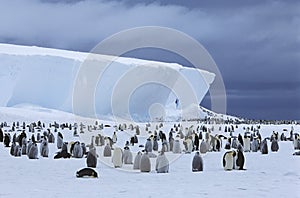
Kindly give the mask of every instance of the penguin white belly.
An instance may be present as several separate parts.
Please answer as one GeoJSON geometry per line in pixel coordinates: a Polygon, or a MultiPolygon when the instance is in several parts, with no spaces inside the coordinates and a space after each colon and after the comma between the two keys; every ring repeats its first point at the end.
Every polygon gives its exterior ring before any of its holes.
{"type": "Polygon", "coordinates": [[[122,167],[122,152],[120,148],[115,148],[114,151],[112,159],[112,161],[114,165],[114,167],[122,167]]]}
{"type": "Polygon", "coordinates": [[[232,170],[233,168],[234,163],[233,162],[233,156],[230,154],[226,154],[225,157],[225,164],[224,169],[227,170],[232,170]]]}
{"type": "Polygon", "coordinates": [[[245,152],[250,152],[250,138],[245,138],[244,141],[244,148],[245,152]]]}

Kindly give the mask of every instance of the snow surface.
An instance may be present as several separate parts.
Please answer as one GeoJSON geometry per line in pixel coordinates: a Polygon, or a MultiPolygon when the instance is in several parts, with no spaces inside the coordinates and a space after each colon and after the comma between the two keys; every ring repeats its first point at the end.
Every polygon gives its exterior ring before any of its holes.
{"type": "MultiPolygon", "coordinates": [[[[99,175],[99,179],[77,179],[74,172],[86,166],[85,159],[64,159],[54,160],[53,155],[57,151],[56,144],[50,144],[50,153],[49,158],[43,158],[39,156],[39,160],[29,160],[26,155],[18,158],[10,156],[8,148],[0,144],[0,165],[1,185],[0,197],[116,197],[233,197],[300,197],[300,165],[300,157],[291,155],[294,151],[292,142],[287,142],[279,142],[279,152],[263,155],[259,152],[255,153],[245,153],[246,161],[245,167],[247,171],[224,171],[222,165],[222,158],[224,151],[218,152],[212,152],[202,155],[204,162],[204,171],[200,173],[192,173],[191,168],[193,154],[183,154],[170,163],[170,172],[166,174],[158,174],[153,170],[149,173],[124,171],[107,166],[99,158],[96,170],[99,175]]],[[[30,122],[40,120],[47,123],[56,121],[60,123],[65,122],[81,121],[93,123],[95,121],[80,118],[68,113],[33,106],[29,107],[20,106],[16,108],[0,107],[0,121],[8,121],[9,126],[14,121],[25,121],[30,122]]],[[[273,130],[281,133],[285,128],[287,136],[292,125],[262,125],[260,131],[263,137],[270,136],[273,130]]],[[[118,138],[118,144],[123,145],[131,132],[117,132],[118,138]]],[[[60,130],[64,135],[64,141],[73,141],[79,139],[72,136],[72,132],[68,130],[60,130]]],[[[164,132],[168,133],[174,123],[165,122],[163,128],[164,132]]],[[[111,127],[99,132],[111,136],[115,128],[111,127]]],[[[182,122],[184,126],[197,126],[196,123],[182,122]]],[[[242,132],[244,125],[240,125],[235,134],[242,132]]],[[[293,125],[295,132],[299,132],[300,125],[293,125]]],[[[140,124],[144,133],[145,124],[140,124]]],[[[107,121],[101,121],[101,123],[113,124],[107,121]]],[[[97,146],[98,156],[101,149],[97,146]]],[[[154,122],[149,129],[153,130],[154,122]]],[[[141,135],[141,145],[144,139],[141,135]]],[[[167,154],[169,160],[172,154],[167,154]]]]}
{"type": "Polygon", "coordinates": [[[175,63],[167,63],[120,57],[116,58],[111,56],[103,55],[97,55],[79,52],[45,48],[0,44],[0,88],[1,92],[0,99],[0,106],[6,106],[11,107],[25,103],[68,112],[75,112],[77,114],[92,117],[96,114],[100,118],[115,116],[143,121],[148,120],[154,116],[159,118],[165,116],[166,111],[158,115],[150,115],[149,110],[153,104],[158,104],[176,110],[175,101],[176,97],[182,99],[179,108],[184,109],[192,102],[199,104],[207,92],[211,83],[213,82],[215,75],[207,71],[193,68],[187,68],[175,63]],[[97,68],[98,74],[95,69],[90,70],[95,65],[97,68]],[[91,80],[93,75],[96,75],[94,80],[91,80]],[[195,100],[191,100],[193,95],[195,95],[195,100]],[[112,64],[106,65],[112,60],[112,64]]]}

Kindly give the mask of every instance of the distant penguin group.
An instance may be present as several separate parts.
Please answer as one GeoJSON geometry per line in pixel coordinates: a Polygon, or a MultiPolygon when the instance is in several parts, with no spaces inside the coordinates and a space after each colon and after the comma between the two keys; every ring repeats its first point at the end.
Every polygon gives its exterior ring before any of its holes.
{"type": "MultiPolygon", "coordinates": [[[[46,158],[49,157],[49,144],[54,143],[53,147],[57,147],[58,151],[54,155],[54,159],[67,158],[85,159],[86,163],[86,167],[76,172],[76,177],[99,177],[98,173],[96,172],[98,155],[97,150],[100,146],[101,156],[110,161],[114,168],[129,168],[145,173],[153,172],[162,173],[170,173],[170,163],[168,157],[171,155],[176,156],[177,154],[188,155],[192,153],[192,157],[191,172],[200,172],[204,171],[204,160],[206,159],[207,153],[224,151],[224,154],[220,156],[224,170],[228,171],[233,170],[245,170],[246,159],[244,153],[249,152],[260,152],[264,157],[270,152],[279,152],[279,141],[291,141],[294,147],[295,151],[293,155],[300,156],[300,136],[292,130],[289,137],[274,131],[272,135],[263,139],[259,131],[259,126],[255,127],[249,127],[244,129],[244,134],[235,135],[238,125],[234,125],[226,126],[224,135],[216,133],[216,127],[200,126],[196,127],[192,126],[184,128],[182,125],[176,125],[166,134],[160,126],[155,126],[153,132],[151,128],[152,123],[146,125],[145,129],[148,135],[145,139],[139,139],[140,135],[145,132],[143,127],[128,125],[120,125],[114,128],[113,134],[106,136],[102,135],[102,128],[112,126],[108,125],[93,125],[86,126],[80,123],[80,133],[84,133],[85,129],[92,133],[97,130],[99,134],[93,134],[90,142],[87,146],[76,139],[70,142],[63,141],[70,137],[64,131],[60,131],[59,127],[74,129],[74,134],[73,138],[77,138],[77,134],[76,129],[78,125],[58,124],[56,122],[47,129],[40,123],[29,123],[28,128],[30,135],[27,141],[25,130],[19,128],[16,130],[17,126],[13,125],[11,131],[7,130],[3,131],[0,125],[0,142],[3,142],[11,156],[18,157],[25,155],[30,159],[46,158]],[[124,147],[119,147],[121,143],[122,137],[120,132],[128,129],[135,134],[131,134],[124,147]],[[131,152],[136,150],[137,146],[141,149],[135,154],[131,152]],[[54,126],[54,133],[49,129],[54,126]],[[15,130],[17,133],[10,133],[15,130]],[[141,145],[136,145],[139,141],[141,145]],[[270,141],[270,147],[267,145],[270,141]]],[[[223,127],[219,127],[220,132],[223,127]]],[[[22,127],[26,129],[27,125],[22,127]]]]}

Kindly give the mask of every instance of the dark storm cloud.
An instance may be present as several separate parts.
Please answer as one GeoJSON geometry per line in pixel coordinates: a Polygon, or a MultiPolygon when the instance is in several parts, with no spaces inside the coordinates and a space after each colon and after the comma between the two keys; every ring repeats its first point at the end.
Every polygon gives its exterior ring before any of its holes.
{"type": "MultiPolygon", "coordinates": [[[[103,39],[112,34],[125,29],[139,26],[150,25],[166,26],[180,30],[195,38],[206,47],[216,62],[223,76],[228,96],[228,112],[242,117],[277,119],[300,119],[299,91],[300,59],[300,2],[294,1],[251,0],[239,1],[232,0],[222,1],[213,0],[207,1],[196,1],[166,0],[156,1],[148,0],[144,1],[138,0],[113,1],[87,0],[36,0],[28,1],[9,0],[1,1],[0,14],[1,29],[0,34],[0,42],[43,46],[84,51],[88,51],[103,39]]],[[[151,52],[150,55],[139,53],[140,57],[155,59],[173,62],[175,57],[166,54],[151,52]]],[[[176,59],[176,61],[186,64],[184,60],[176,59]]]]}

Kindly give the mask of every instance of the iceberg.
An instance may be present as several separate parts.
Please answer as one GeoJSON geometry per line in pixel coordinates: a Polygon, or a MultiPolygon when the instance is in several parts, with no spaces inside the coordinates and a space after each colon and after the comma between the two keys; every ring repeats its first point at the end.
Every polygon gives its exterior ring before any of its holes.
{"type": "Polygon", "coordinates": [[[0,88],[2,93],[0,96],[0,106],[7,107],[16,106],[22,104],[31,104],[47,108],[60,110],[77,114],[88,117],[108,118],[113,116],[125,119],[132,119],[136,121],[147,121],[155,119],[166,119],[168,116],[168,112],[172,112],[172,119],[174,116],[174,112],[181,113],[193,106],[198,106],[209,89],[216,75],[210,72],[195,68],[185,67],[176,63],[168,63],[131,58],[121,57],[114,57],[106,55],[92,55],[88,53],[46,48],[31,46],[22,46],[6,44],[0,44],[0,63],[1,67],[0,76],[0,88]]]}

